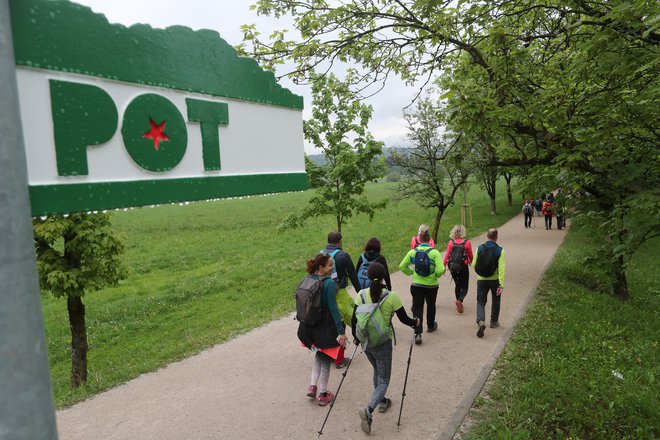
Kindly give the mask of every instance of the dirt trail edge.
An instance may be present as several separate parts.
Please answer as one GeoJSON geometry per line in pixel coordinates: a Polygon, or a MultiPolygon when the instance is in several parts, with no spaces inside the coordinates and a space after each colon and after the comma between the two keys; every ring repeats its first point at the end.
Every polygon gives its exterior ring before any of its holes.
{"type": "MultiPolygon", "coordinates": [[[[297,322],[290,315],[162,369],[142,376],[56,414],[60,440],[121,439],[233,439],[315,439],[328,410],[306,397],[313,354],[300,346],[296,338],[297,322]]],[[[398,342],[394,349],[392,374],[388,395],[394,402],[387,414],[375,413],[370,439],[451,439],[492,369],[493,364],[511,335],[517,320],[525,311],[542,276],[565,236],[567,231],[545,230],[540,216],[537,228],[524,229],[522,216],[518,215],[499,228],[499,244],[506,249],[506,278],[498,329],[487,328],[483,338],[476,338],[476,276],[471,270],[469,291],[465,301],[465,314],[458,314],[454,305],[454,286],[448,273],[441,278],[436,308],[439,331],[429,334],[424,332],[422,345],[414,346],[400,428],[396,426],[412,332],[394,318],[398,342]]],[[[372,389],[372,369],[365,355],[358,349],[321,438],[338,439],[362,439],[367,437],[360,429],[358,410],[368,402],[372,389]]],[[[401,296],[408,311],[411,303],[410,278],[399,272],[392,275],[393,290],[401,296]]],[[[334,393],[344,371],[332,367],[329,388],[334,393]]],[[[474,249],[486,240],[484,235],[472,239],[474,249]]],[[[446,241],[443,236],[438,249],[444,250],[446,241]]],[[[393,267],[398,266],[398,260],[387,262],[393,267]]],[[[490,299],[486,309],[488,320],[490,313],[490,299]]],[[[403,243],[400,259],[407,250],[403,243]]],[[[354,352],[351,345],[346,353],[354,352]]]]}

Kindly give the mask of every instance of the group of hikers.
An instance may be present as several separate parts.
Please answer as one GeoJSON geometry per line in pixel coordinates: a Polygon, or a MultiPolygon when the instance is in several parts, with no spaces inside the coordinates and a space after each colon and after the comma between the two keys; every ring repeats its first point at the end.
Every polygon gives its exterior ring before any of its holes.
{"type": "Polygon", "coordinates": [[[478,247],[474,255],[465,226],[458,224],[451,230],[444,259],[431,238],[428,225],[422,224],[411,241],[410,248],[399,264],[399,269],[405,274],[412,277],[410,292],[412,296],[411,317],[407,314],[400,296],[393,291],[387,261],[381,253],[381,242],[376,238],[369,239],[355,267],[349,254],[342,249],[342,234],[335,231],[328,234],[326,247],[306,263],[308,276],[301,281],[296,291],[297,318],[300,322],[297,335],[302,345],[315,352],[310,383],[306,395],[322,406],[333,403],[335,395],[327,389],[332,362],[338,368],[343,368],[351,363],[344,353],[349,341],[346,330],[350,326],[356,350],[360,344],[373,369],[373,392],[367,404],[359,410],[361,429],[370,435],[374,410],[385,413],[393,403],[386,395],[391,375],[393,326],[392,319],[395,314],[401,323],[415,330],[410,346],[422,344],[424,320],[428,334],[439,329],[435,319],[439,277],[449,270],[455,283],[455,305],[458,313],[464,313],[463,301],[468,291],[470,265],[474,267],[477,277],[477,337],[483,337],[486,329],[485,309],[489,291],[492,296],[490,328],[499,328],[500,299],[504,286],[505,262],[504,250],[497,244],[498,234],[497,229],[490,229],[487,234],[488,241],[478,247]],[[357,293],[354,298],[346,291],[349,281],[357,293]]]}
{"type": "Polygon", "coordinates": [[[557,222],[557,229],[560,230],[565,227],[564,216],[564,205],[561,190],[558,190],[557,195],[551,192],[547,194],[542,194],[539,198],[526,200],[523,205],[522,210],[524,217],[524,222],[525,228],[532,228],[534,210],[536,210],[537,216],[543,215],[545,222],[545,230],[552,230],[552,219],[555,215],[557,222]]]}

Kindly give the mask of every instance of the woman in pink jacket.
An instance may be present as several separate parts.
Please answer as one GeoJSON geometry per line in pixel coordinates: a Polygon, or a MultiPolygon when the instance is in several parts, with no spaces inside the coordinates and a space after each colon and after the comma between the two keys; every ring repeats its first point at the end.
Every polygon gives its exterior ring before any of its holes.
{"type": "Polygon", "coordinates": [[[472,263],[473,257],[473,253],[470,241],[466,239],[466,229],[462,224],[457,224],[452,230],[449,235],[450,241],[448,242],[447,249],[445,253],[443,263],[449,270],[455,283],[455,303],[458,313],[463,313],[463,300],[467,294],[469,282],[469,267],[472,263]]]}

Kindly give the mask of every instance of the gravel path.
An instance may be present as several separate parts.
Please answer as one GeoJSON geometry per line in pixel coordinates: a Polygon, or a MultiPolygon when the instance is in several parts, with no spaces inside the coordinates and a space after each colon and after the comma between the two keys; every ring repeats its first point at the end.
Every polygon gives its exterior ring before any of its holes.
{"type": "MultiPolygon", "coordinates": [[[[194,356],[133,380],[56,414],[60,440],[125,439],[153,440],[178,439],[315,439],[328,410],[305,398],[313,355],[300,346],[295,336],[297,324],[290,315],[194,356]]],[[[448,274],[441,278],[436,309],[439,331],[424,335],[422,346],[414,346],[400,429],[396,427],[412,333],[395,319],[398,342],[394,349],[393,371],[388,395],[394,403],[386,414],[375,412],[371,439],[451,439],[490,372],[494,362],[509,338],[519,316],[525,311],[534,291],[565,235],[565,231],[545,230],[540,216],[536,228],[525,229],[520,214],[499,228],[499,244],[506,249],[507,270],[500,317],[501,328],[487,329],[483,339],[476,338],[476,276],[472,270],[464,314],[457,314],[454,304],[453,284],[448,274]]],[[[361,439],[366,437],[360,428],[358,409],[367,403],[372,391],[371,367],[364,354],[358,349],[323,433],[323,439],[361,439]]],[[[412,300],[409,292],[410,278],[398,272],[392,275],[393,290],[400,294],[408,311],[412,300]]],[[[335,392],[344,370],[337,370],[332,367],[329,389],[335,392]]],[[[484,235],[472,239],[474,249],[486,240],[484,235]]],[[[390,261],[390,266],[397,266],[399,261],[390,261]]],[[[487,307],[487,318],[490,312],[490,301],[487,307]]],[[[353,353],[352,345],[346,352],[353,353]]]]}

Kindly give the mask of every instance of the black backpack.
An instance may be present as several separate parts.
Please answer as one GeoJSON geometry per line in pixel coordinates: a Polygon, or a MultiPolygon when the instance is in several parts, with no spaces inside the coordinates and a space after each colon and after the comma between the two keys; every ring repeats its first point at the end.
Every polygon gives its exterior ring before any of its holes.
{"type": "Polygon", "coordinates": [[[298,321],[306,325],[312,326],[318,324],[321,320],[323,313],[323,309],[321,303],[321,295],[323,287],[323,280],[308,274],[300,283],[297,288],[295,293],[296,303],[296,317],[298,321]]]}
{"type": "Polygon", "coordinates": [[[474,269],[477,274],[483,277],[489,277],[494,274],[498,267],[499,261],[498,261],[501,254],[502,248],[497,245],[490,245],[482,244],[478,249],[477,260],[474,269]]]}
{"type": "Polygon", "coordinates": [[[465,238],[461,243],[457,243],[455,239],[452,239],[452,249],[448,259],[448,267],[450,271],[454,274],[461,272],[465,268],[467,267],[467,261],[468,259],[465,247],[467,241],[465,238]]]}
{"type": "Polygon", "coordinates": [[[415,248],[416,252],[412,262],[414,263],[414,271],[419,275],[425,277],[429,276],[433,271],[432,269],[433,263],[432,259],[429,256],[429,252],[434,248],[430,248],[423,249],[415,248]]]}

